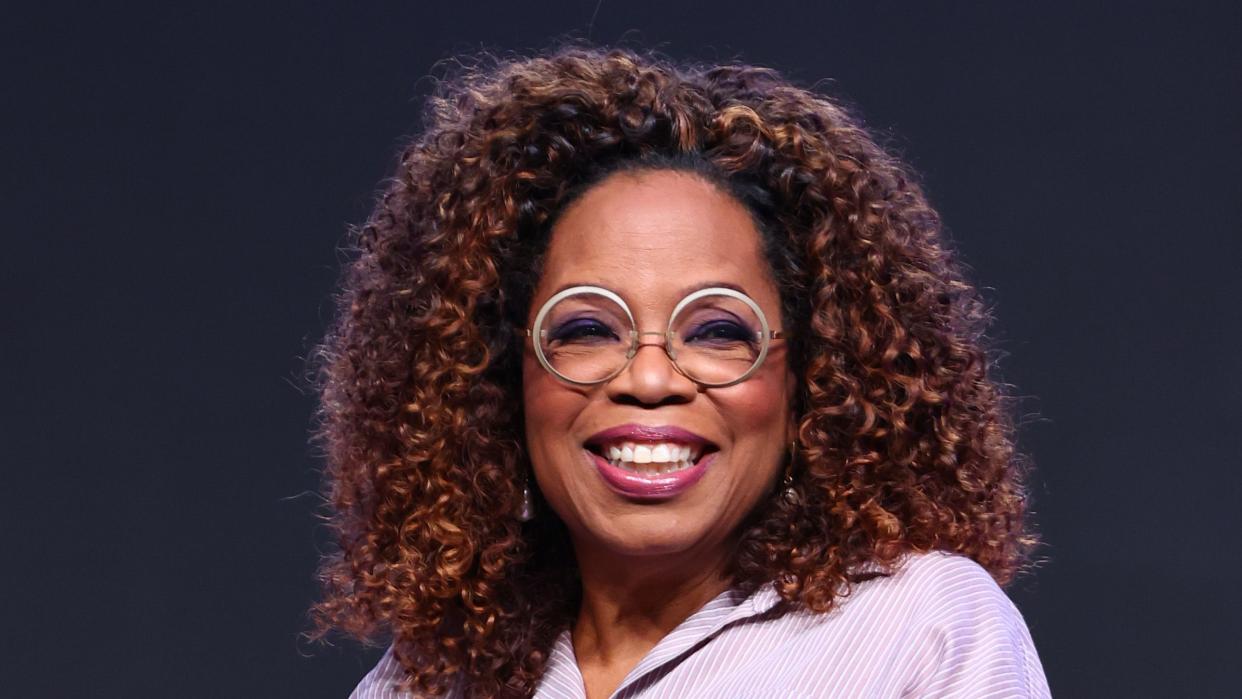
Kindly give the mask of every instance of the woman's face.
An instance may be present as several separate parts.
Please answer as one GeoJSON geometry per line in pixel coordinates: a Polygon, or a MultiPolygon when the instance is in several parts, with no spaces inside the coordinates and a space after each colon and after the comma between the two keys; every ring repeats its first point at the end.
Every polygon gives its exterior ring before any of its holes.
{"type": "MultiPolygon", "coordinates": [[[[783,340],[773,340],[763,365],[745,381],[728,387],[704,388],[677,371],[662,348],[661,336],[647,335],[630,365],[609,382],[580,387],[559,381],[540,364],[528,340],[523,362],[523,392],[527,443],[537,483],[549,504],[567,525],[579,551],[635,556],[720,552],[742,520],[779,478],[793,430],[791,412],[794,384],[783,340]],[[651,464],[621,464],[627,472],[613,471],[606,460],[611,447],[623,448],[626,441],[636,448],[685,445],[704,452],[686,478],[676,473],[652,474],[651,464]],[[599,439],[599,433],[620,427],[621,432],[599,439]],[[640,428],[670,428],[646,433],[640,428]]],[[[630,308],[639,332],[664,332],[676,304],[690,292],[705,287],[734,286],[756,301],[773,329],[780,328],[780,299],[761,250],[761,239],[745,207],[696,175],[671,170],[616,174],[588,191],[564,212],[554,227],[527,323],[532,328],[539,308],[560,289],[577,285],[594,285],[616,292],[630,308]]]]}

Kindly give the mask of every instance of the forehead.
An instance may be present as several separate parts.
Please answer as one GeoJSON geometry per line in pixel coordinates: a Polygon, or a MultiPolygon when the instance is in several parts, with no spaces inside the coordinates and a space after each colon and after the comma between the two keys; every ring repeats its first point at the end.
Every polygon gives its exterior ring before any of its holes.
{"type": "Polygon", "coordinates": [[[689,291],[707,286],[733,286],[752,296],[767,312],[779,308],[779,298],[762,252],[762,241],[746,207],[696,174],[670,171],[617,173],[586,192],[563,213],[554,227],[533,305],[537,306],[562,288],[579,284],[601,285],[618,293],[641,316],[643,311],[666,311],[689,291]]]}

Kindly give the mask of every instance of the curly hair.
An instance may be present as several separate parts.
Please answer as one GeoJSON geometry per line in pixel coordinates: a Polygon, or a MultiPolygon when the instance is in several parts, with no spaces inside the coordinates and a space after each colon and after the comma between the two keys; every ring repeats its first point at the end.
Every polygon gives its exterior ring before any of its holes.
{"type": "Polygon", "coordinates": [[[857,584],[859,566],[888,571],[904,552],[939,549],[968,555],[1005,585],[1026,565],[1037,540],[1026,521],[1025,458],[1015,451],[1011,399],[990,372],[984,334],[990,313],[946,246],[939,218],[909,170],[879,144],[839,102],[794,86],[769,69],[744,65],[698,66],[636,51],[570,46],[536,57],[485,61],[442,81],[428,102],[424,131],[409,144],[367,223],[350,231],[352,260],[341,276],[336,318],[312,356],[319,398],[315,437],[324,447],[327,512],[337,546],[322,561],[323,598],[311,609],[317,639],[336,629],[367,642],[386,640],[409,675],[406,687],[438,695],[460,681],[472,696],[530,696],[538,683],[556,635],[572,621],[581,591],[565,528],[549,511],[525,524],[516,517],[529,467],[524,441],[517,329],[524,326],[551,223],[568,202],[603,174],[623,168],[690,168],[719,185],[755,212],[795,343],[790,356],[798,378],[795,497],[770,497],[744,520],[729,574],[743,590],[772,582],[785,605],[825,613],[857,584]]]}

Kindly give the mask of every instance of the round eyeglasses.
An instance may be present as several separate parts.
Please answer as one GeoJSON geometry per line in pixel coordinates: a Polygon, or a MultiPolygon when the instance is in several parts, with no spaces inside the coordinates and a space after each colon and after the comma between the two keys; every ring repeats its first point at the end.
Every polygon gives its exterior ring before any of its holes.
{"type": "Polygon", "coordinates": [[[607,382],[625,370],[639,349],[641,335],[664,335],[663,348],[678,371],[702,386],[725,387],[748,379],[763,364],[771,340],[786,339],[781,330],[771,330],[759,305],[747,295],[731,288],[713,287],[691,292],[675,306],[665,332],[637,332],[632,312],[619,295],[600,286],[575,286],[556,293],[542,305],[531,328],[526,329],[540,363],[553,375],[571,384],[589,385],[607,382]]]}

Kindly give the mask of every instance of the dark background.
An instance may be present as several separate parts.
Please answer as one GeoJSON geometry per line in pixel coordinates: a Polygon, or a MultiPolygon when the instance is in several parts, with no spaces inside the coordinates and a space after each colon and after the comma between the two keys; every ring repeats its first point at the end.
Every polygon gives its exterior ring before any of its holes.
{"type": "Polygon", "coordinates": [[[3,550],[0,686],[5,696],[345,696],[378,655],[348,643],[322,648],[301,642],[322,535],[314,518],[319,463],[307,443],[313,396],[301,389],[302,361],[327,322],[347,224],[362,222],[404,136],[415,133],[434,62],[464,51],[538,49],[569,33],[599,42],[657,46],[675,57],[760,62],[859,106],[868,123],[920,171],[958,249],[996,309],[1000,375],[1025,397],[1020,445],[1038,464],[1031,483],[1046,564],[1008,590],[1028,621],[1054,692],[1061,696],[1225,695],[1235,693],[1242,570],[1239,561],[1239,292],[1242,111],[1237,9],[1205,5],[862,2],[665,2],[425,3],[279,3],[23,8],[3,20],[3,246],[0,250],[3,550]]]}

